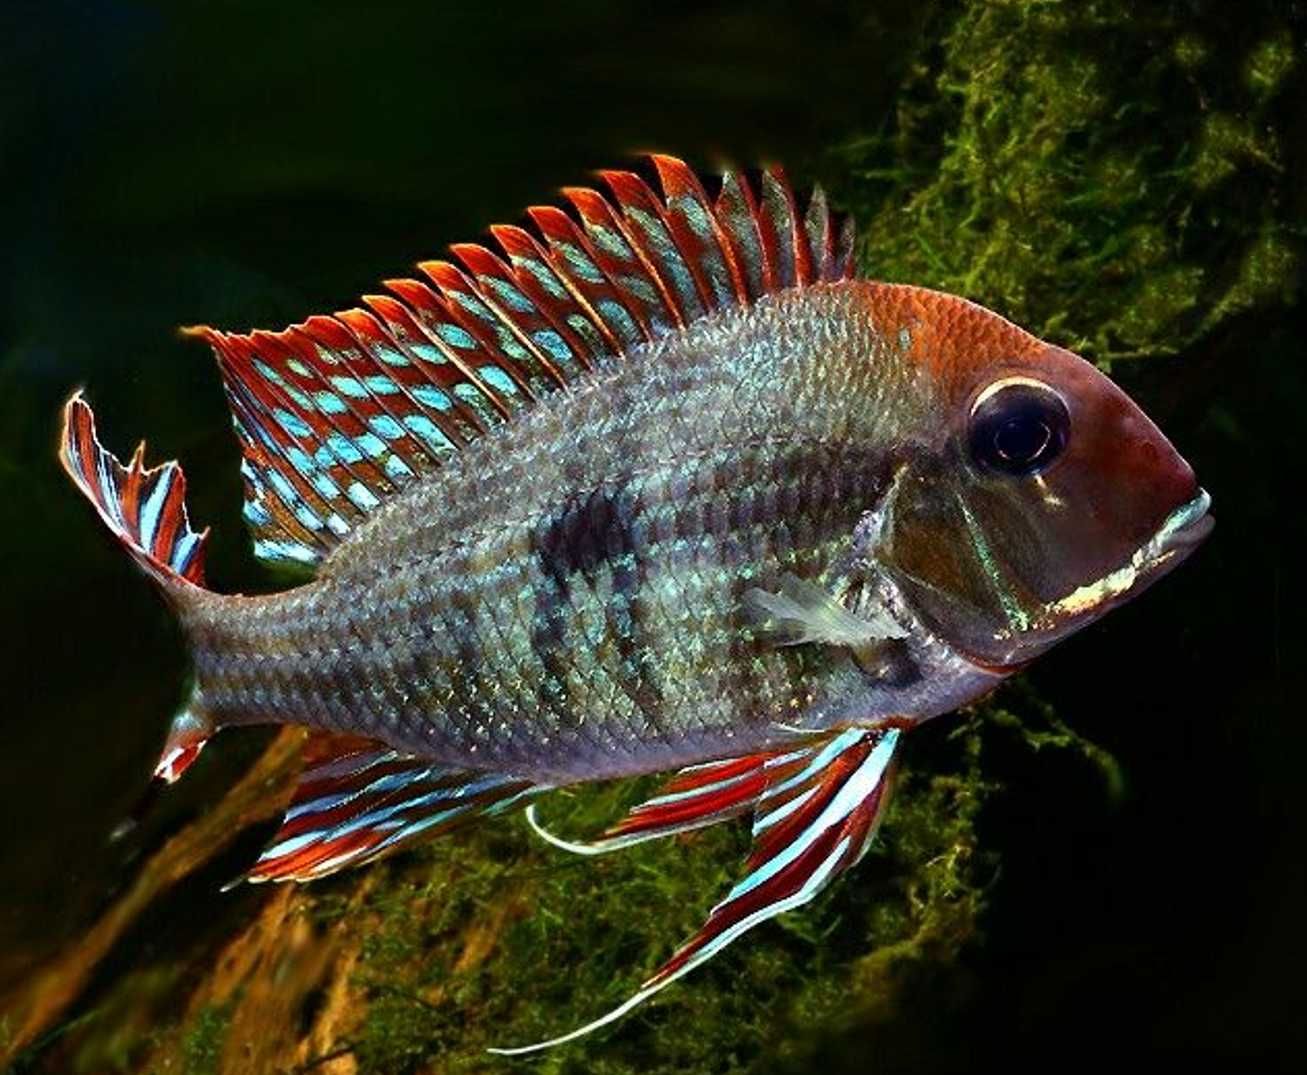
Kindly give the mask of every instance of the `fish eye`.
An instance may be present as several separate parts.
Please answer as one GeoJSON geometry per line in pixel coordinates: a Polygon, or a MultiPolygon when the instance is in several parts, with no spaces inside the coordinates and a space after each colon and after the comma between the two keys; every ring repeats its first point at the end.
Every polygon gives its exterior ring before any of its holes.
{"type": "Polygon", "coordinates": [[[1061,397],[1049,386],[1031,378],[1008,378],[987,386],[972,406],[969,431],[969,449],[973,461],[983,469],[1018,477],[1031,476],[1044,470],[1058,458],[1066,446],[1070,432],[1070,415],[1061,397]]]}

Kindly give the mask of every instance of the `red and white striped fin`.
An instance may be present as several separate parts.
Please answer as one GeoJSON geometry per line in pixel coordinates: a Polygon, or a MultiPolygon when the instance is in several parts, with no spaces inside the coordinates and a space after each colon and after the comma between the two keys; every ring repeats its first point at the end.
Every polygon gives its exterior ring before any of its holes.
{"type": "Polygon", "coordinates": [[[809,902],[833,880],[862,857],[884,812],[900,728],[846,729],[803,752],[803,757],[780,755],[766,764],[766,786],[757,801],[754,826],[755,848],[748,862],[749,873],[712,909],[704,926],[624,1003],[588,1025],[554,1039],[525,1046],[489,1050],[502,1055],[518,1055],[566,1043],[616,1021],[674,981],[704,963],[750,929],[768,919],[809,902]]]}
{"type": "Polygon", "coordinates": [[[534,804],[527,808],[526,817],[533,830],[548,843],[571,853],[590,856],[611,852],[646,841],[698,829],[743,815],[752,809],[766,786],[766,765],[772,759],[806,753],[801,751],[793,755],[769,752],[719,760],[684,768],[665,784],[658,795],[634,807],[625,817],[594,840],[586,842],[568,841],[548,831],[539,823],[534,804]]]}
{"type": "Polygon", "coordinates": [[[318,746],[319,760],[304,770],[278,832],[244,879],[253,882],[317,879],[348,867],[356,866],[479,818],[497,814],[546,788],[506,774],[455,770],[386,748],[375,741],[325,735],[326,747],[318,746]]]}
{"type": "Polygon", "coordinates": [[[176,460],[148,468],[144,467],[144,441],[138,446],[126,467],[98,441],[93,411],[78,391],[65,404],[59,455],[62,465],[114,535],[146,571],[160,582],[203,586],[205,541],[209,530],[196,533],[191,527],[184,502],[185,478],[176,460]]]}
{"type": "Polygon", "coordinates": [[[392,495],[442,464],[466,444],[629,349],[685,327],[713,311],[745,306],[770,292],[843,279],[852,273],[852,231],[837,227],[820,190],[803,207],[778,169],[763,171],[757,192],[742,175],[725,175],[715,202],[687,165],[671,156],[653,156],[660,192],[632,171],[600,172],[609,194],[582,187],[562,191],[572,211],[537,207],[527,211],[535,231],[502,225],[490,229],[499,251],[467,242],[450,248],[457,262],[434,260],[417,265],[424,279],[386,280],[388,295],[364,296],[364,307],[307,319],[278,332],[227,333],[203,326],[185,331],[207,340],[216,354],[242,448],[246,515],[260,558],[316,567],[343,537],[392,495]]]}

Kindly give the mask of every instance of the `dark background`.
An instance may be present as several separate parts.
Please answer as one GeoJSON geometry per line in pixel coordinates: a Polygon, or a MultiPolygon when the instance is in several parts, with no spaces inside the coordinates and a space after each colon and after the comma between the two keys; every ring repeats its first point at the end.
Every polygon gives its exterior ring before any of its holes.
{"type": "MultiPolygon", "coordinates": [[[[831,147],[883,127],[911,40],[929,4],[567,5],[131,4],[7,5],[0,17],[0,660],[0,981],[20,974],[69,938],[131,870],[130,851],[105,839],[133,804],[184,686],[185,654],[165,612],[54,465],[57,408],[73,387],[85,385],[109,445],[122,454],[148,433],[154,457],[184,460],[193,519],[213,524],[209,578],[215,589],[252,591],[276,584],[251,561],[239,516],[238,458],[213,365],[204,349],[175,336],[175,326],[201,321],[232,329],[279,326],[313,311],[342,307],[380,280],[587,175],[649,147],[677,153],[699,166],[780,158],[799,176],[831,175],[831,147]]],[[[1213,494],[1218,530],[1194,561],[1148,595],[1044,658],[1029,677],[1069,724],[1116,755],[1128,786],[1117,805],[1055,755],[1014,776],[983,830],[1003,854],[967,1003],[920,1013],[898,1046],[920,1070],[1040,1061],[1072,1066],[1105,1056],[1140,1064],[1222,1061],[1290,1071],[1302,1065],[1307,738],[1302,718],[1302,438],[1307,428],[1300,310],[1236,317],[1178,357],[1124,366],[1119,379],[1168,430],[1213,494]]],[[[201,807],[258,747],[250,740],[179,788],[150,824],[163,828],[201,807]]]]}

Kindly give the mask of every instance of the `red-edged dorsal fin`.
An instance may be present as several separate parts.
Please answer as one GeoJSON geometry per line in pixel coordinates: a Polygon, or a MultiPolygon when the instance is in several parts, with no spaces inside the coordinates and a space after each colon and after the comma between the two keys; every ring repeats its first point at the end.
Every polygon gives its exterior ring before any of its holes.
{"type": "Polygon", "coordinates": [[[464,329],[450,311],[443,298],[422,281],[403,279],[383,282],[411,312],[414,326],[425,337],[426,344],[414,348],[433,369],[433,375],[472,416],[476,429],[483,432],[501,423],[511,413],[508,407],[477,372],[478,367],[491,357],[477,339],[464,329]]]}
{"type": "Polygon", "coordinates": [[[711,911],[703,927],[623,1004],[586,1026],[551,1040],[521,1047],[490,1050],[505,1056],[545,1049],[578,1038],[615,1021],[671,983],[701,965],[755,925],[808,902],[864,854],[887,804],[893,757],[901,731],[896,727],[850,729],[830,734],[805,749],[774,756],[764,763],[764,786],[757,799],[753,829],[755,846],[748,863],[748,873],[711,911]]]}
{"type": "Polygon", "coordinates": [[[585,187],[562,191],[573,212],[537,206],[527,210],[533,229],[502,225],[490,229],[499,252],[477,243],[452,246],[456,261],[424,261],[417,266],[426,278],[386,280],[390,294],[364,297],[365,307],[311,317],[280,332],[227,333],[204,327],[187,331],[210,342],[218,358],[244,456],[246,509],[259,557],[316,566],[344,536],[386,500],[441,466],[469,442],[640,345],[684,328],[712,312],[742,307],[775,290],[842,279],[851,271],[852,231],[837,226],[820,191],[802,209],[778,168],[764,172],[757,192],[740,174],[725,175],[715,202],[683,161],[660,154],[652,158],[661,192],[630,171],[601,171],[609,196],[585,187]]]}
{"type": "Polygon", "coordinates": [[[402,468],[383,457],[383,469],[387,479],[398,486],[432,469],[456,449],[443,425],[435,420],[443,414],[424,393],[429,380],[416,369],[398,342],[370,311],[357,308],[336,313],[335,318],[313,317],[304,322],[304,331],[318,356],[335,356],[348,370],[349,382],[332,380],[332,386],[345,393],[366,428],[382,437],[387,449],[403,461],[402,468]],[[377,359],[384,367],[384,373],[377,373],[377,359]]]}
{"type": "Polygon", "coordinates": [[[756,199],[748,182],[739,173],[727,173],[722,177],[721,188],[714,206],[714,215],[722,227],[724,236],[742,270],[749,302],[754,301],[776,288],[773,269],[763,244],[756,199]]]}
{"type": "MultiPolygon", "coordinates": [[[[521,291],[536,308],[548,316],[554,329],[559,333],[567,349],[583,369],[592,369],[605,359],[616,354],[620,348],[607,331],[607,326],[598,321],[552,266],[544,249],[535,238],[523,228],[506,225],[491,226],[490,232],[509,258],[513,278],[521,291]]],[[[558,362],[569,372],[572,364],[561,354],[558,362]]],[[[550,341],[537,338],[537,342],[548,348],[550,341]]]]}
{"type": "Polygon", "coordinates": [[[352,466],[365,460],[361,448],[345,441],[330,422],[323,408],[345,411],[336,392],[317,388],[318,380],[308,365],[296,357],[297,383],[288,380],[282,371],[292,367],[286,349],[259,344],[254,336],[236,336],[205,328],[186,330],[207,340],[215,351],[243,452],[242,471],[245,487],[245,517],[253,532],[256,556],[270,561],[314,565],[378,499],[355,473],[352,466]]]}
{"type": "Polygon", "coordinates": [[[852,217],[847,217],[840,220],[837,231],[836,250],[831,280],[852,279],[856,271],[856,230],[852,217]]]}
{"type": "Polygon", "coordinates": [[[549,389],[546,378],[538,368],[532,368],[528,361],[528,354],[502,322],[497,320],[473,283],[451,262],[440,260],[420,262],[418,267],[437,287],[444,298],[446,310],[454,324],[475,340],[480,356],[473,367],[472,374],[509,417],[515,414],[549,389]]]}
{"type": "Polygon", "coordinates": [[[677,245],[669,226],[664,205],[653,193],[641,177],[631,172],[607,170],[599,173],[610,189],[621,215],[623,230],[643,260],[650,275],[658,284],[668,305],[682,327],[704,316],[707,310],[705,289],[698,277],[694,261],[677,245]]]}
{"type": "Polygon", "coordinates": [[[573,206],[589,241],[594,260],[611,283],[625,306],[632,310],[652,337],[658,338],[683,326],[682,314],[665,281],[651,266],[648,256],[638,243],[633,243],[613,205],[594,189],[563,188],[562,194],[573,206]]]}
{"type": "Polygon", "coordinates": [[[360,349],[338,319],[322,319],[333,330],[318,337],[308,322],[277,333],[256,331],[249,337],[260,359],[280,375],[284,384],[297,390],[290,399],[311,398],[312,404],[303,417],[315,419],[319,439],[331,451],[349,476],[367,486],[378,498],[404,487],[417,475],[390,443],[393,432],[382,417],[384,409],[376,393],[378,376],[373,373],[374,365],[360,362],[360,349]],[[362,449],[351,454],[339,446],[347,442],[362,449]]]}
{"type": "Polygon", "coordinates": [[[681,160],[663,155],[654,155],[652,159],[667,199],[666,219],[677,245],[691,267],[712,308],[717,309],[746,304],[749,297],[742,270],[698,178],[681,160]]]}
{"type": "Polygon", "coordinates": [[[793,192],[780,169],[772,166],[763,172],[761,186],[760,226],[764,236],[764,246],[772,252],[776,285],[782,288],[801,286],[810,282],[810,256],[793,192]]]}
{"type": "Polygon", "coordinates": [[[818,186],[812,192],[804,217],[804,228],[807,245],[811,255],[813,279],[827,280],[833,277],[836,258],[836,238],[825,194],[818,186]]]}
{"type": "MultiPolygon", "coordinates": [[[[593,246],[586,232],[561,209],[551,206],[533,206],[526,211],[545,241],[545,251],[550,264],[617,355],[654,338],[644,300],[638,295],[620,286],[620,264],[614,262],[611,250],[621,241],[620,233],[615,233],[606,256],[593,246]],[[608,271],[618,273],[611,279],[608,271]]],[[[584,193],[599,198],[592,190],[584,193]]]]}
{"type": "Polygon", "coordinates": [[[533,390],[541,394],[550,392],[576,378],[585,368],[551,316],[550,304],[534,301],[519,288],[511,270],[489,250],[478,244],[464,243],[451,246],[451,251],[472,275],[483,300],[483,311],[492,313],[501,330],[500,349],[518,358],[518,362],[528,369],[533,390]]]}
{"type": "Polygon", "coordinates": [[[244,879],[253,882],[314,879],[370,861],[479,818],[499,813],[547,788],[510,775],[453,769],[392,750],[373,740],[319,733],[306,744],[306,765],[277,833],[244,879]]]}

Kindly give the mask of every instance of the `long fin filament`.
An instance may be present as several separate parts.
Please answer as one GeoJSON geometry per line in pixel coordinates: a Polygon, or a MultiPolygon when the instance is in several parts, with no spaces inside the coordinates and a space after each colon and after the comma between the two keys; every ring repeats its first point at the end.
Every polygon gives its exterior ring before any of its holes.
{"type": "Polygon", "coordinates": [[[822,743],[771,758],[765,763],[766,785],[756,803],[754,828],[755,848],[748,862],[749,871],[711,911],[703,927],[694,935],[625,1002],[589,1024],[553,1039],[524,1046],[488,1050],[499,1055],[521,1055],[568,1043],[614,1022],[670,984],[702,964],[759,923],[809,902],[836,877],[861,859],[873,837],[887,801],[894,753],[901,732],[897,727],[852,728],[829,735],[822,743]]]}
{"type": "Polygon", "coordinates": [[[658,795],[636,806],[621,820],[591,842],[574,842],[556,836],[540,825],[534,803],[526,811],[527,821],[537,835],[551,845],[574,854],[591,856],[612,852],[643,842],[695,830],[740,816],[751,810],[766,785],[766,763],[780,756],[779,752],[766,752],[699,764],[682,769],[668,781],[658,795]]]}

